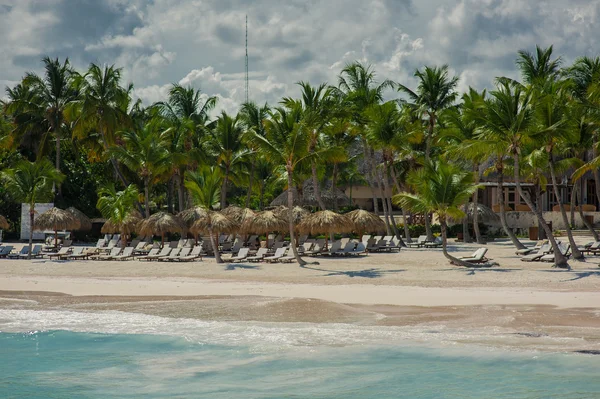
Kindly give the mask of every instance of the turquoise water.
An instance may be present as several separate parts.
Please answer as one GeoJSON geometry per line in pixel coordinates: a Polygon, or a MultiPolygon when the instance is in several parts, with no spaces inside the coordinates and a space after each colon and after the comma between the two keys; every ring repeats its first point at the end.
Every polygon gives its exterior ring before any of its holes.
{"type": "Polygon", "coordinates": [[[101,334],[85,332],[48,331],[25,333],[0,333],[0,397],[5,398],[335,398],[595,398],[600,398],[600,357],[566,354],[472,352],[467,353],[451,349],[414,348],[391,345],[380,346],[346,345],[342,346],[278,347],[272,350],[254,345],[214,345],[180,337],[139,334],[101,334]]]}

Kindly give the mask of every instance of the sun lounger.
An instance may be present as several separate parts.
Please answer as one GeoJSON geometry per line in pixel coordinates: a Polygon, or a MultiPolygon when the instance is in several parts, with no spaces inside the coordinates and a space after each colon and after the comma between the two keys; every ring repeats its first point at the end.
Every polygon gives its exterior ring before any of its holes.
{"type": "Polygon", "coordinates": [[[92,248],[74,247],[72,253],[67,255],[63,256],[64,259],[69,260],[85,259],[96,254],[97,254],[97,248],[92,248]],[[78,250],[78,248],[81,248],[81,251],[78,250]]]}
{"type": "Polygon", "coordinates": [[[359,242],[353,250],[347,254],[352,256],[355,255],[357,256],[363,254],[367,254],[367,251],[365,243],[361,242],[359,242]]]}
{"type": "Polygon", "coordinates": [[[370,243],[367,247],[368,252],[378,252],[382,251],[387,250],[388,244],[389,243],[385,240],[382,239],[377,242],[370,241],[370,243]]]}
{"type": "MultiPolygon", "coordinates": [[[[559,250],[563,256],[569,257],[570,255],[570,245],[563,246],[561,243],[558,244],[559,250]]],[[[554,253],[550,253],[546,255],[545,255],[540,258],[539,257],[539,261],[546,262],[554,262],[555,260],[555,255],[554,253]]]]}
{"type": "Polygon", "coordinates": [[[407,243],[408,247],[415,248],[420,248],[424,246],[427,241],[427,236],[421,235],[423,236],[419,236],[416,242],[407,243]]]}
{"type": "Polygon", "coordinates": [[[308,256],[312,256],[320,254],[323,250],[325,243],[325,239],[318,239],[313,245],[311,249],[303,253],[308,256]]]}
{"type": "Polygon", "coordinates": [[[460,257],[459,259],[465,262],[472,263],[484,263],[490,260],[484,256],[487,253],[488,249],[486,248],[480,248],[474,252],[471,256],[465,257],[460,257]]]}
{"type": "Polygon", "coordinates": [[[192,248],[190,253],[189,254],[185,256],[181,256],[181,254],[180,253],[180,257],[175,260],[179,261],[192,261],[199,258],[201,259],[202,257],[201,252],[203,247],[199,246],[195,246],[197,247],[192,248]]]}
{"type": "Polygon", "coordinates": [[[241,248],[236,256],[231,257],[228,261],[231,262],[236,263],[234,262],[239,262],[243,261],[247,259],[250,248],[241,248]]]}
{"type": "Polygon", "coordinates": [[[543,246],[541,245],[547,244],[547,240],[541,240],[543,241],[538,241],[534,247],[527,248],[523,249],[520,249],[515,252],[516,254],[521,256],[530,254],[534,252],[536,252],[543,246]]]}
{"type": "Polygon", "coordinates": [[[102,252],[109,252],[118,245],[118,240],[113,238],[108,243],[106,247],[97,248],[102,252]]]}
{"type": "Polygon", "coordinates": [[[290,246],[287,251],[287,255],[285,255],[278,259],[277,261],[283,263],[290,263],[296,260],[296,258],[293,253],[293,250],[290,246]]]}
{"type": "Polygon", "coordinates": [[[286,252],[286,248],[278,248],[273,256],[264,257],[263,260],[264,260],[269,263],[275,262],[284,256],[286,252]]]}
{"type": "Polygon", "coordinates": [[[314,244],[313,242],[305,242],[305,243],[298,247],[298,249],[299,253],[304,254],[308,253],[310,251],[314,244]]]}
{"type": "Polygon", "coordinates": [[[437,237],[432,241],[426,242],[422,245],[426,248],[436,248],[442,246],[443,242],[441,237],[437,237]]]}
{"type": "Polygon", "coordinates": [[[365,243],[365,247],[366,246],[368,242],[371,237],[371,235],[363,235],[361,239],[361,242],[365,243]]]}
{"type": "Polygon", "coordinates": [[[155,260],[160,261],[167,260],[177,257],[181,249],[179,248],[168,248],[168,250],[165,254],[161,255],[160,254],[153,259],[149,259],[151,260],[155,260]]]}
{"type": "Polygon", "coordinates": [[[337,251],[332,255],[339,256],[346,256],[350,253],[353,252],[355,247],[356,247],[356,243],[352,241],[348,241],[345,245],[343,249],[337,251]]]}
{"type": "Polygon", "coordinates": [[[115,256],[110,260],[116,260],[120,261],[127,260],[133,258],[134,247],[130,246],[123,249],[123,252],[119,255],[115,256]]]}
{"type": "Polygon", "coordinates": [[[542,256],[546,255],[550,251],[552,250],[550,244],[543,244],[537,252],[533,253],[524,256],[519,260],[526,262],[531,262],[539,260],[542,256]]]}
{"type": "Polygon", "coordinates": [[[257,252],[254,256],[250,256],[246,258],[246,261],[251,262],[256,262],[260,261],[266,256],[268,252],[268,248],[259,248],[257,252]]]}
{"type": "Polygon", "coordinates": [[[332,256],[334,255],[341,250],[341,243],[340,241],[336,241],[331,244],[331,246],[327,249],[329,250],[323,251],[319,255],[332,256]]]}
{"type": "Polygon", "coordinates": [[[579,248],[581,252],[590,254],[595,255],[599,254],[600,252],[600,241],[599,241],[591,244],[590,246],[582,248],[579,248]]]}
{"type": "Polygon", "coordinates": [[[174,261],[178,261],[181,259],[180,258],[188,256],[192,250],[192,248],[188,247],[182,247],[184,248],[180,248],[178,253],[174,254],[173,255],[173,250],[172,253],[166,258],[162,258],[159,260],[164,260],[173,262],[174,261]]]}
{"type": "MultiPolygon", "coordinates": [[[[37,258],[42,256],[43,255],[41,251],[42,251],[42,245],[36,244],[32,249],[31,253],[29,257],[32,258],[37,258]]],[[[19,254],[19,258],[24,259],[28,257],[28,255],[26,254],[19,254]]]]}
{"type": "Polygon", "coordinates": [[[5,258],[10,254],[14,247],[9,245],[5,246],[0,249],[0,258],[5,258]]]}
{"type": "Polygon", "coordinates": [[[28,255],[29,251],[29,247],[30,246],[26,245],[21,248],[23,249],[17,253],[9,253],[7,257],[10,259],[16,259],[22,257],[22,255],[25,255],[25,257],[28,255]]]}
{"type": "Polygon", "coordinates": [[[112,249],[111,250],[108,254],[100,255],[99,255],[94,259],[103,261],[112,260],[112,259],[120,254],[122,250],[120,247],[116,247],[112,249]]]}
{"type": "Polygon", "coordinates": [[[150,251],[148,255],[144,256],[138,257],[138,260],[144,260],[148,261],[153,260],[161,256],[169,255],[171,248],[167,247],[165,247],[161,249],[157,248],[154,248],[150,251]]]}
{"type": "Polygon", "coordinates": [[[70,253],[71,249],[70,247],[62,247],[58,252],[54,253],[46,254],[46,255],[49,259],[56,258],[60,259],[61,258],[64,256],[68,255],[70,253]]]}

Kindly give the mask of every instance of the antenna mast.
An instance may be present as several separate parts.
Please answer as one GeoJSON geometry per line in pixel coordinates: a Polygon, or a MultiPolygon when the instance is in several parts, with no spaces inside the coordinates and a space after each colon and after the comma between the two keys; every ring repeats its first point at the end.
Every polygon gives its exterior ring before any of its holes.
{"type": "Polygon", "coordinates": [[[246,14],[246,28],[245,49],[245,102],[248,103],[249,101],[249,83],[248,62],[248,18],[246,14]]]}

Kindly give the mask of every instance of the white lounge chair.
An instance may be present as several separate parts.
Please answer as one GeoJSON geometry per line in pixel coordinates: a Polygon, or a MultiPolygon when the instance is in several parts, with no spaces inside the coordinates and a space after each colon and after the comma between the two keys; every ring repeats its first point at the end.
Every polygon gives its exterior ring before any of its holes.
{"type": "Polygon", "coordinates": [[[268,248],[259,248],[257,252],[254,256],[250,256],[246,258],[246,261],[251,262],[257,262],[263,260],[263,259],[268,253],[268,248]]]}
{"type": "Polygon", "coordinates": [[[548,244],[543,244],[537,252],[533,253],[524,256],[519,260],[526,262],[530,262],[537,261],[543,256],[548,254],[548,252],[552,250],[552,247],[548,244]]]}
{"type": "Polygon", "coordinates": [[[278,248],[273,256],[264,257],[263,260],[269,263],[275,262],[277,261],[285,255],[286,249],[287,248],[278,248]]]}
{"type": "Polygon", "coordinates": [[[112,260],[116,260],[121,261],[130,259],[133,257],[134,247],[130,246],[131,247],[126,247],[120,255],[115,256],[110,259],[112,260]]]}
{"type": "Polygon", "coordinates": [[[190,253],[188,255],[184,256],[179,255],[181,256],[175,260],[179,261],[193,261],[199,258],[202,258],[201,251],[202,253],[202,246],[197,246],[193,248],[192,248],[190,253]]]}
{"type": "Polygon", "coordinates": [[[228,261],[231,262],[235,263],[236,262],[240,262],[246,260],[250,249],[248,248],[240,248],[236,256],[231,257],[228,261]]]}
{"type": "Polygon", "coordinates": [[[465,257],[460,257],[459,259],[465,262],[472,263],[484,263],[490,260],[484,256],[487,253],[488,249],[484,247],[481,248],[477,249],[472,255],[465,257]]]}
{"type": "Polygon", "coordinates": [[[422,235],[420,236],[419,236],[416,242],[407,243],[408,247],[414,248],[412,247],[420,248],[424,246],[427,241],[427,236],[423,235],[422,235]]]}

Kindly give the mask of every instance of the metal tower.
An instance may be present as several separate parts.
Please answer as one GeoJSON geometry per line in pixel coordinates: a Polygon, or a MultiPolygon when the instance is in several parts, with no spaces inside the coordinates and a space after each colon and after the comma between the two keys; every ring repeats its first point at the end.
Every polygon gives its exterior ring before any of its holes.
{"type": "Polygon", "coordinates": [[[246,14],[246,28],[245,49],[245,102],[248,103],[249,99],[249,82],[248,61],[248,18],[246,14]]]}

